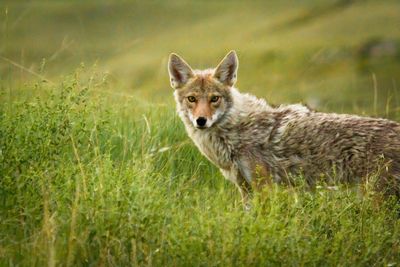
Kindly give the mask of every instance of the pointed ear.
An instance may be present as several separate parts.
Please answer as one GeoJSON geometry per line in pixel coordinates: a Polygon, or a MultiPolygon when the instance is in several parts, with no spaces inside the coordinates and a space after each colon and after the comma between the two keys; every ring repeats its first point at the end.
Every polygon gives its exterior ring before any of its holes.
{"type": "Polygon", "coordinates": [[[214,77],[217,79],[222,83],[229,86],[233,86],[237,80],[238,60],[237,56],[235,51],[230,51],[219,64],[215,70],[214,73],[214,77]]]}
{"type": "Polygon", "coordinates": [[[180,88],[187,83],[188,80],[194,75],[192,70],[190,66],[180,57],[176,54],[172,53],[169,58],[168,69],[170,77],[171,86],[175,89],[179,89],[180,88]]]}

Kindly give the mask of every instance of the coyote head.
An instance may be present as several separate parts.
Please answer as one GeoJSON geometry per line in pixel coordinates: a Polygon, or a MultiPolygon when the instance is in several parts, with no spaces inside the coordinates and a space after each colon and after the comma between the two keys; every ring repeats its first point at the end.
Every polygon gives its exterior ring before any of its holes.
{"type": "Polygon", "coordinates": [[[223,117],[232,105],[231,87],[233,86],[237,78],[238,61],[235,51],[230,51],[215,69],[199,70],[194,70],[180,57],[174,53],[170,55],[168,67],[171,85],[175,90],[175,98],[178,106],[178,110],[184,118],[192,124],[196,129],[204,129],[209,128],[218,123],[223,117]]]}

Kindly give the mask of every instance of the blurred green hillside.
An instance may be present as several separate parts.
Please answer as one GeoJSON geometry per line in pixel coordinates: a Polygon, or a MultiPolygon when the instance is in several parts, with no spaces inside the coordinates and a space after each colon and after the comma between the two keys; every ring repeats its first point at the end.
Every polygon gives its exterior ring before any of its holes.
{"type": "MultiPolygon", "coordinates": [[[[194,68],[206,68],[215,66],[228,50],[235,49],[239,54],[240,66],[238,88],[265,97],[272,103],[303,101],[319,109],[373,114],[376,110],[371,105],[375,100],[378,106],[377,110],[385,110],[388,103],[399,103],[400,69],[400,1],[363,1],[341,0],[334,1],[107,1],[2,1],[0,8],[1,41],[0,46],[0,74],[2,84],[19,84],[37,78],[28,72],[39,73],[48,79],[56,81],[76,68],[83,62],[88,68],[95,64],[100,72],[108,72],[113,92],[139,95],[153,101],[168,99],[172,103],[166,68],[169,53],[176,52],[185,58],[194,68]]],[[[392,114],[397,109],[390,108],[392,114]]]]}

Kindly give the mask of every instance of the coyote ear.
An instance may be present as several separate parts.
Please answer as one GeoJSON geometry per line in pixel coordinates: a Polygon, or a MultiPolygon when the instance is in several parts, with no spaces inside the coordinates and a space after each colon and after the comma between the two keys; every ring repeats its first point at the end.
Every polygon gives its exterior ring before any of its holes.
{"type": "Polygon", "coordinates": [[[222,83],[229,86],[233,86],[237,80],[238,60],[237,56],[235,51],[230,51],[219,64],[216,68],[214,73],[214,77],[220,81],[222,83]]]}
{"type": "Polygon", "coordinates": [[[193,72],[190,66],[180,57],[176,54],[172,53],[169,58],[168,69],[170,77],[171,86],[175,89],[178,89],[187,83],[188,80],[192,77],[193,77],[193,72]]]}

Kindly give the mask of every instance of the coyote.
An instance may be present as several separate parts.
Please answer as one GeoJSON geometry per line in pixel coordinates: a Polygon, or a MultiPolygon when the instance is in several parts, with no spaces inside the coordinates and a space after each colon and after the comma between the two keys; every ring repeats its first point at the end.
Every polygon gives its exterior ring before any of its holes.
{"type": "Polygon", "coordinates": [[[352,115],[316,112],[300,104],[272,107],[264,100],[248,94],[240,93],[234,86],[237,79],[238,59],[235,51],[230,51],[215,69],[193,70],[184,60],[174,53],[170,55],[168,66],[171,85],[175,90],[174,94],[177,105],[177,111],[184,124],[188,134],[202,153],[206,157],[219,168],[224,177],[233,182],[239,188],[245,207],[248,203],[249,194],[253,189],[274,182],[292,185],[295,177],[303,176],[308,185],[315,185],[318,180],[326,183],[341,182],[360,183],[375,174],[375,188],[386,193],[400,195],[400,124],[386,119],[371,118],[352,115]]]}

